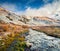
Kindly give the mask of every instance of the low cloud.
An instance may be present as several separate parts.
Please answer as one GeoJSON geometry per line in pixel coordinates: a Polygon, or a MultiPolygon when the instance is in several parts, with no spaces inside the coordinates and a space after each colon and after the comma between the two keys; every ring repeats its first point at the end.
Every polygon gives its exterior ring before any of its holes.
{"type": "Polygon", "coordinates": [[[25,15],[34,16],[49,16],[55,14],[55,13],[60,11],[60,1],[55,1],[52,3],[48,3],[50,4],[44,5],[45,6],[38,8],[40,9],[34,9],[36,8],[32,9],[31,7],[29,7],[23,12],[25,15]]]}
{"type": "Polygon", "coordinates": [[[0,3],[1,7],[2,7],[6,9],[7,10],[14,12],[17,10],[16,7],[16,5],[9,3],[2,3],[1,5],[0,3]]]}
{"type": "MultiPolygon", "coordinates": [[[[16,9],[16,5],[12,4],[4,3],[0,5],[5,8],[6,8],[6,9],[16,13],[16,14],[21,15],[34,16],[44,16],[53,17],[50,15],[53,15],[57,13],[57,12],[60,13],[60,0],[54,0],[54,2],[46,4],[42,7],[38,8],[39,9],[28,7],[27,5],[27,9],[24,11],[16,11],[19,9],[16,9]]],[[[49,0],[46,1],[47,3],[48,1],[49,0]]],[[[45,2],[45,0],[43,1],[45,2]]],[[[59,18],[58,17],[58,19],[59,19],[59,18]]]]}
{"type": "Polygon", "coordinates": [[[56,19],[60,19],[60,4],[60,0],[55,0],[54,2],[50,3],[47,4],[42,7],[38,8],[39,9],[29,7],[28,6],[26,10],[21,12],[22,11],[16,13],[20,15],[21,13],[21,15],[34,16],[45,16],[56,19]],[[59,16],[56,17],[56,14],[59,14],[59,16]]]}

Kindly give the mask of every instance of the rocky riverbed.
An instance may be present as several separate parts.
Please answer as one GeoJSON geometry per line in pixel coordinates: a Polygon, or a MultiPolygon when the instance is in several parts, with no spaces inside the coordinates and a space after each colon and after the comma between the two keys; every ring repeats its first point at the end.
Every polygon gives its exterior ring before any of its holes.
{"type": "MultiPolygon", "coordinates": [[[[29,32],[22,34],[22,36],[25,36],[25,40],[27,43],[26,43],[28,46],[27,46],[24,48],[24,51],[60,51],[60,39],[59,38],[51,37],[51,36],[46,35],[45,33],[42,32],[39,32],[35,30],[29,29],[29,32]],[[30,46],[29,46],[30,45],[30,46]]],[[[11,51],[12,47],[14,47],[15,44],[16,44],[16,41],[13,42],[13,43],[10,45],[10,47],[7,49],[7,51],[10,50],[11,51]]]]}
{"type": "Polygon", "coordinates": [[[31,47],[31,51],[60,51],[60,39],[58,38],[53,37],[49,36],[48,37],[45,33],[36,31],[31,29],[29,29],[29,34],[30,35],[26,36],[26,41],[32,44],[31,47]]]}

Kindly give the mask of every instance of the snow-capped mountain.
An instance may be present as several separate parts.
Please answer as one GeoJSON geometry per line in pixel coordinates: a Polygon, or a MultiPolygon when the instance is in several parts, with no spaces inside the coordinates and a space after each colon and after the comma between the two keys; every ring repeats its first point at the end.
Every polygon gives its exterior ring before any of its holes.
{"type": "MultiPolygon", "coordinates": [[[[8,11],[3,8],[0,8],[0,21],[4,21],[6,23],[12,23],[20,25],[30,25],[34,26],[32,25],[37,26],[35,25],[44,26],[51,26],[49,25],[55,26],[59,26],[60,24],[60,20],[58,19],[51,18],[44,16],[43,17],[39,16],[30,16],[20,15],[22,16],[17,15],[14,13],[8,11]]],[[[59,15],[55,15],[55,17],[57,16],[59,15]]]]}
{"type": "Polygon", "coordinates": [[[6,10],[2,8],[0,8],[0,20],[5,21],[3,22],[8,23],[21,24],[25,24],[23,22],[19,21],[20,17],[17,15],[6,10]]]}
{"type": "Polygon", "coordinates": [[[60,21],[58,20],[47,17],[46,17],[34,16],[36,17],[32,17],[30,21],[29,23],[28,21],[29,24],[38,25],[44,26],[55,25],[60,25],[59,22],[60,24],[60,21]]]}

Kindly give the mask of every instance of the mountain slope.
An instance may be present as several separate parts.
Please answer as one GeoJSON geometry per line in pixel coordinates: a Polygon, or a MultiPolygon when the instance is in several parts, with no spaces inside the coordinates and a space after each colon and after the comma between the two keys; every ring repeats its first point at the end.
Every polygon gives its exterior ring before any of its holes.
{"type": "Polygon", "coordinates": [[[43,16],[45,17],[35,16],[27,16],[23,15],[19,16],[14,13],[12,13],[8,11],[3,8],[0,8],[0,21],[4,21],[6,23],[12,23],[20,25],[27,25],[34,26],[32,25],[37,26],[35,25],[44,26],[51,26],[49,25],[56,26],[60,26],[60,20],[58,20],[47,17],[43,16]]]}
{"type": "Polygon", "coordinates": [[[21,24],[25,24],[22,22],[17,20],[20,19],[19,16],[6,10],[2,8],[0,8],[0,20],[5,21],[3,22],[8,23],[21,24]]]}

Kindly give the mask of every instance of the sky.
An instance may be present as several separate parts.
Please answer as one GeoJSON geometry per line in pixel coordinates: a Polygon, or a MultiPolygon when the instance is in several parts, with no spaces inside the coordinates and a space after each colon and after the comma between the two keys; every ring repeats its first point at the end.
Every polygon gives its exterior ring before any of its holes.
{"type": "Polygon", "coordinates": [[[57,10],[58,11],[60,11],[59,8],[60,10],[60,0],[0,0],[0,6],[8,10],[16,13],[17,14],[22,15],[22,14],[35,16],[46,15],[44,16],[52,14],[53,12],[57,10]]]}
{"type": "Polygon", "coordinates": [[[18,10],[24,10],[28,7],[34,8],[38,8],[43,6],[48,3],[52,3],[54,1],[52,0],[0,0],[0,4],[1,4],[5,5],[3,4],[11,6],[10,5],[12,5],[12,6],[15,5],[15,8],[18,10]]]}

